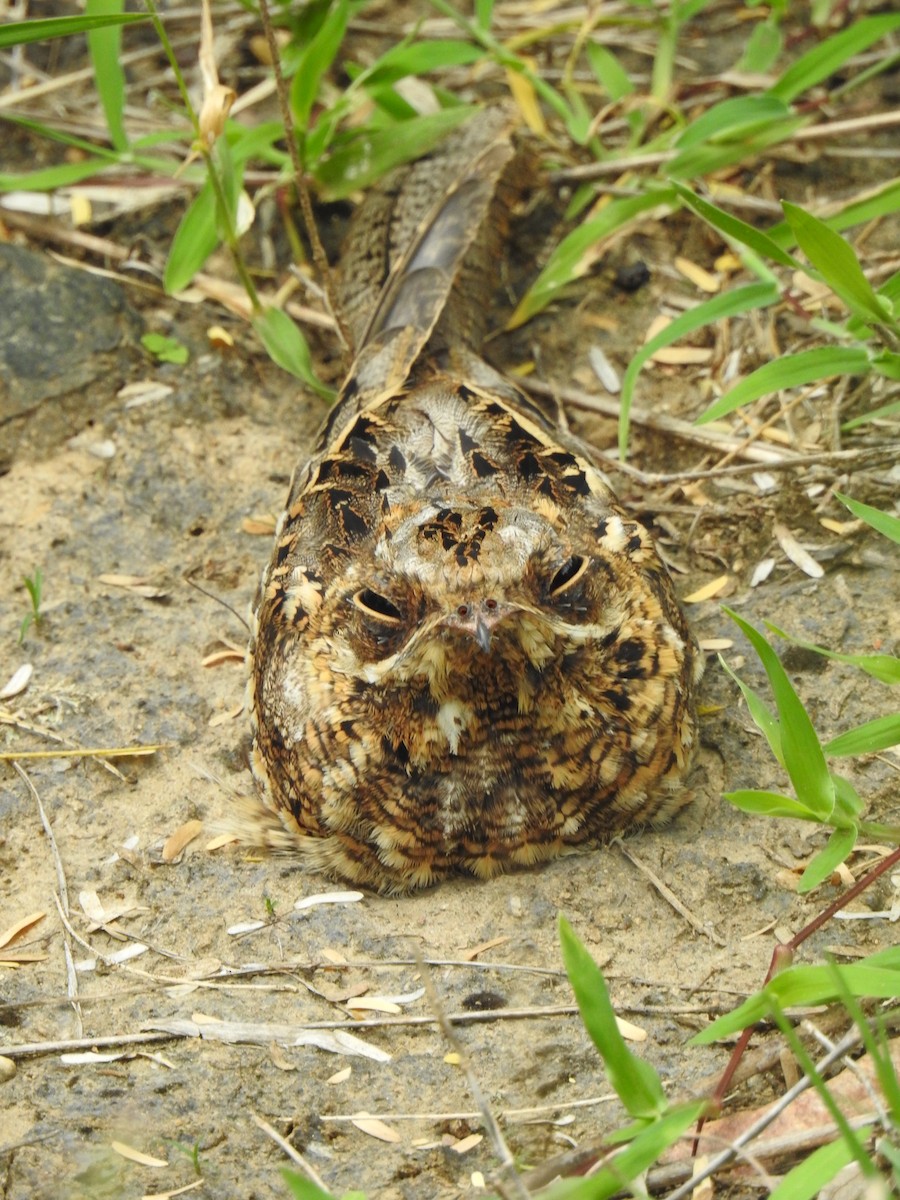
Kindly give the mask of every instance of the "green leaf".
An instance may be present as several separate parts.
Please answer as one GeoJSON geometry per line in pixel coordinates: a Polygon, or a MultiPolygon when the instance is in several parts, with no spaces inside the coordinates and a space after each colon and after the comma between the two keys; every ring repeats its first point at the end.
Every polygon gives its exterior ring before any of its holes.
{"type": "Polygon", "coordinates": [[[843,757],[874,753],[900,744],[900,713],[894,713],[867,722],[834,738],[822,748],[828,756],[843,757]]]}
{"type": "Polygon", "coordinates": [[[624,458],[627,447],[630,411],[637,377],[644,365],[658,350],[671,344],[697,329],[717,321],[777,302],[779,298],[778,288],[772,283],[757,283],[726,292],[698,305],[679,316],[640,349],[630,362],[623,377],[619,425],[619,454],[624,458]]]}
{"type": "Polygon", "coordinates": [[[866,349],[851,347],[823,346],[818,348],[782,357],[759,368],[712,404],[696,420],[696,424],[703,424],[727,415],[746,404],[763,396],[783,389],[796,387],[842,374],[867,374],[872,364],[866,349]]]}
{"type": "Polygon", "coordinates": [[[756,725],[763,733],[776,760],[784,767],[784,760],[781,745],[781,735],[777,719],[759,695],[736,674],[720,653],[718,659],[725,671],[737,684],[743,695],[749,711],[756,725]]]}
{"type": "Polygon", "coordinates": [[[424,155],[436,146],[444,136],[471,116],[475,110],[474,106],[460,106],[421,116],[383,129],[358,131],[334,145],[329,155],[316,166],[315,173],[322,199],[330,201],[345,198],[379,180],[394,167],[424,155]]]}
{"type": "MultiPolygon", "coordinates": [[[[772,1014],[772,997],[781,1007],[829,1003],[840,997],[840,987],[835,980],[833,966],[804,966],[791,966],[778,973],[766,986],[731,1012],[718,1019],[691,1039],[691,1044],[703,1045],[738,1032],[772,1014]]],[[[900,992],[900,947],[895,946],[855,963],[839,967],[843,983],[854,997],[893,998],[900,992]]]]}
{"type": "Polygon", "coordinates": [[[818,1195],[827,1184],[832,1181],[840,1170],[854,1160],[854,1149],[842,1138],[819,1147],[789,1171],[769,1194],[769,1200],[809,1200],[818,1195]]]}
{"type": "Polygon", "coordinates": [[[330,7],[317,32],[304,49],[297,63],[291,86],[290,101],[293,114],[301,139],[307,128],[311,111],[317,96],[322,77],[330,67],[343,41],[349,16],[348,0],[338,0],[330,7]]]}
{"type": "Polygon", "coordinates": [[[900,15],[882,15],[854,20],[845,29],[811,49],[787,69],[773,87],[769,90],[769,94],[789,103],[800,95],[839,70],[853,56],[861,53],[873,44],[900,26],[900,15]]]}
{"type": "Polygon", "coordinates": [[[882,682],[890,685],[900,683],[900,659],[890,655],[857,655],[834,652],[818,645],[797,639],[771,622],[765,621],[767,628],[781,638],[828,658],[855,666],[882,682]]]}
{"type": "Polygon", "coordinates": [[[673,186],[683,202],[702,218],[732,241],[748,247],[763,258],[769,258],[783,266],[795,269],[802,269],[802,264],[774,241],[764,232],[729,214],[695,193],[681,183],[673,182],[673,186]]]}
{"type": "Polygon", "coordinates": [[[313,369],[308,343],[299,328],[283,310],[276,308],[269,308],[253,318],[252,324],[270,356],[276,364],[304,382],[323,398],[333,399],[335,393],[317,378],[313,369]]]}
{"type": "Polygon", "coordinates": [[[631,1117],[641,1119],[653,1119],[666,1111],[666,1100],[659,1078],[651,1064],[632,1054],[619,1032],[603,975],[565,918],[559,917],[559,931],[564,963],[586,1030],[603,1058],[608,1079],[631,1117]]]}
{"type": "Polygon", "coordinates": [[[782,208],[800,247],[828,285],[847,305],[851,312],[864,319],[892,323],[892,318],[887,306],[876,294],[864,274],[855,253],[849,243],[825,223],[796,205],[783,201],[782,208]]]}
{"type": "Polygon", "coordinates": [[[396,81],[407,76],[421,76],[433,71],[456,66],[468,65],[484,57],[485,53],[483,49],[467,41],[448,39],[443,41],[433,40],[414,41],[396,46],[389,50],[369,68],[361,73],[354,82],[367,87],[396,81]]]}
{"type": "Polygon", "coordinates": [[[799,880],[797,889],[799,894],[804,894],[812,890],[830,877],[833,872],[848,856],[854,848],[858,835],[858,828],[854,825],[849,827],[838,828],[833,831],[825,847],[810,861],[799,880]]]}
{"type": "Polygon", "coordinates": [[[304,1176],[286,1167],[281,1167],[281,1174],[286,1183],[291,1194],[295,1200],[336,1200],[332,1193],[325,1191],[304,1176]]]}
{"type": "MultiPolygon", "coordinates": [[[[633,1191],[627,1185],[645,1171],[697,1121],[707,1107],[703,1100],[674,1108],[641,1131],[628,1146],[595,1170],[589,1178],[560,1180],[546,1194],[548,1200],[605,1200],[621,1191],[633,1191]]],[[[645,1195],[642,1189],[633,1194],[645,1195]]]]}
{"type": "Polygon", "coordinates": [[[523,324],[547,306],[561,289],[585,273],[596,259],[594,252],[599,243],[641,215],[661,205],[670,205],[674,194],[668,189],[649,190],[637,196],[612,200],[594,216],[587,219],[557,245],[544,268],[520,302],[507,324],[507,329],[513,329],[523,324]]]}
{"type": "Polygon", "coordinates": [[[605,90],[613,103],[617,103],[634,92],[634,85],[618,59],[612,52],[600,43],[589,41],[584,49],[591,69],[600,84],[605,90]]]}
{"type": "Polygon", "coordinates": [[[820,818],[801,801],[781,794],[762,790],[740,790],[723,795],[727,801],[742,811],[763,816],[795,819],[819,822],[820,818]]]}
{"type": "Polygon", "coordinates": [[[834,788],[821,747],[811,722],[774,650],[760,632],[731,609],[723,606],[723,610],[731,617],[751,642],[765,668],[777,705],[784,763],[798,798],[818,820],[827,821],[833,812],[835,801],[834,788]]]}
{"type": "Polygon", "coordinates": [[[147,333],[141,337],[141,344],[161,362],[168,362],[182,365],[188,361],[189,354],[187,348],[176,339],[159,334],[147,333]]]}
{"type": "Polygon", "coordinates": [[[835,492],[836,498],[847,507],[851,513],[894,542],[900,543],[900,519],[869,505],[863,503],[841,493],[835,492]]]}
{"type": "MultiPolygon", "coordinates": [[[[122,28],[117,24],[97,27],[87,33],[87,42],[94,70],[95,84],[103,109],[112,144],[119,151],[125,150],[129,144],[124,125],[125,77],[121,62],[122,28]]],[[[120,15],[124,8],[124,0],[87,0],[85,12],[89,16],[120,15]]]]}
{"type": "Polygon", "coordinates": [[[185,289],[219,244],[215,193],[208,179],[183,216],[171,243],[163,278],[163,284],[167,294],[173,294],[185,289]]]}
{"type": "Polygon", "coordinates": [[[764,74],[771,70],[783,47],[783,36],[777,21],[770,19],[757,24],[752,31],[739,61],[735,69],[739,72],[750,74],[764,74]]]}
{"type": "Polygon", "coordinates": [[[49,191],[68,186],[98,174],[109,166],[109,159],[98,157],[72,163],[65,163],[29,172],[15,173],[0,173],[0,192],[6,192],[22,190],[39,191],[49,191]]]}
{"type": "Polygon", "coordinates": [[[776,121],[791,119],[793,114],[783,101],[771,95],[761,94],[729,98],[714,105],[687,126],[674,143],[675,149],[682,150],[708,142],[738,141],[776,121]]]}
{"type": "Polygon", "coordinates": [[[118,13],[119,14],[59,17],[10,23],[0,26],[0,50],[18,45],[87,33],[95,29],[145,22],[150,19],[146,14],[118,13]]]}

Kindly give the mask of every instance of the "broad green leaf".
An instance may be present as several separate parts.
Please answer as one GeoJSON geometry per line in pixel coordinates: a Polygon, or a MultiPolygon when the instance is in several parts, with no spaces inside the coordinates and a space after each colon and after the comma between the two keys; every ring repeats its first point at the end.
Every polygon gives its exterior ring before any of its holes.
{"type": "Polygon", "coordinates": [[[759,695],[736,674],[720,653],[718,659],[725,671],[737,684],[743,695],[749,711],[756,725],[763,733],[776,760],[784,767],[780,729],[777,719],[759,695]]]}
{"type": "Polygon", "coordinates": [[[280,1172],[294,1200],[336,1200],[332,1193],[325,1191],[306,1177],[289,1168],[283,1167],[280,1172]]]}
{"type": "Polygon", "coordinates": [[[836,491],[834,495],[848,508],[851,513],[894,542],[900,543],[900,519],[874,507],[863,503],[836,491]]]}
{"type": "Polygon", "coordinates": [[[789,104],[800,95],[836,72],[852,57],[863,52],[870,46],[900,26],[900,15],[882,15],[854,20],[843,30],[816,46],[805,54],[787,69],[768,93],[789,104]]]}
{"type": "Polygon", "coordinates": [[[844,862],[853,849],[858,836],[858,830],[855,825],[850,827],[838,828],[833,831],[826,845],[810,862],[804,871],[798,883],[798,893],[804,894],[812,890],[826,880],[840,864],[844,862]]]}
{"type": "Polygon", "coordinates": [[[334,4],[330,7],[318,30],[301,54],[294,73],[290,93],[291,108],[301,140],[307,128],[311,111],[317,96],[322,77],[330,67],[343,41],[349,16],[348,0],[335,0],[334,4]]]}
{"type": "Polygon", "coordinates": [[[795,269],[802,269],[802,264],[783,249],[764,232],[729,214],[695,193],[681,183],[674,182],[673,186],[684,203],[711,225],[733,241],[748,247],[764,258],[769,258],[783,266],[795,269]]]}
{"type": "MultiPolygon", "coordinates": [[[[781,1007],[829,1003],[840,997],[840,987],[836,984],[833,966],[803,966],[791,966],[776,975],[761,991],[756,993],[730,1013],[719,1018],[691,1039],[692,1044],[706,1044],[739,1031],[772,1014],[772,996],[781,1007]]],[[[900,993],[900,947],[894,946],[857,963],[841,966],[842,983],[855,997],[892,998],[900,993]]]]}
{"type": "Polygon", "coordinates": [[[637,376],[647,361],[659,350],[698,329],[717,321],[777,302],[779,298],[778,287],[769,283],[757,283],[726,292],[698,305],[679,316],[651,340],[646,342],[630,362],[623,377],[619,425],[619,453],[624,459],[627,447],[630,411],[637,376]]]}
{"type": "Polygon", "coordinates": [[[891,321],[891,315],[885,303],[877,296],[864,274],[855,253],[849,243],[822,221],[798,206],[783,201],[782,206],[787,220],[802,250],[825,281],[855,315],[879,322],[891,321]]]}
{"type": "Polygon", "coordinates": [[[769,1200],[813,1200],[835,1177],[840,1170],[854,1160],[854,1149],[842,1138],[819,1147],[789,1171],[769,1194],[769,1200]]]}
{"type": "Polygon", "coordinates": [[[819,820],[827,821],[833,812],[835,800],[834,788],[820,744],[808,715],[797,695],[776,653],[762,634],[732,610],[723,605],[723,610],[731,617],[751,642],[765,668],[777,705],[784,763],[798,798],[819,820]]]}
{"type": "Polygon", "coordinates": [[[444,136],[471,116],[476,108],[462,105],[422,116],[382,129],[361,131],[335,144],[327,157],[316,166],[315,173],[321,197],[330,201],[344,198],[380,179],[394,167],[422,156],[435,147],[444,136]]]}
{"type": "Polygon", "coordinates": [[[163,278],[164,289],[169,294],[177,293],[187,287],[219,243],[215,194],[211,183],[207,181],[186,211],[171,242],[163,278]]]}
{"type": "MultiPolygon", "coordinates": [[[[815,644],[797,639],[769,621],[765,621],[766,627],[778,637],[828,658],[855,666],[882,682],[890,685],[900,683],[900,659],[890,655],[858,655],[835,652],[815,644]]],[[[837,496],[844,502],[845,497],[837,496]]]]}
{"type": "Polygon", "coordinates": [[[407,76],[420,76],[435,70],[456,66],[468,65],[484,57],[484,50],[470,42],[450,39],[444,41],[427,40],[404,43],[389,50],[369,68],[361,73],[354,82],[359,87],[393,82],[407,76]]]}
{"type": "Polygon", "coordinates": [[[727,801],[742,811],[764,816],[797,819],[817,822],[821,819],[799,800],[777,793],[761,790],[739,790],[723,795],[727,801]]]}
{"type": "Polygon", "coordinates": [[[617,103],[634,92],[634,85],[617,57],[601,44],[590,40],[584,48],[590,67],[601,86],[605,89],[611,101],[617,103]]]}
{"type": "Polygon", "coordinates": [[[18,45],[70,36],[74,34],[85,34],[95,29],[149,21],[147,14],[119,13],[106,15],[83,15],[51,18],[9,23],[0,26],[0,50],[18,45]]]}
{"type": "Polygon", "coordinates": [[[635,1119],[653,1119],[666,1111],[666,1101],[659,1078],[651,1065],[630,1052],[619,1032],[603,975],[565,918],[559,917],[559,931],[564,963],[586,1030],[603,1058],[608,1079],[629,1114],[635,1119]]]}
{"type": "Polygon", "coordinates": [[[678,151],[707,142],[737,141],[775,121],[791,119],[792,114],[787,105],[776,97],[764,94],[730,98],[713,105],[688,125],[675,141],[674,146],[678,151]]]}
{"type": "Polygon", "coordinates": [[[841,757],[873,753],[900,744],[900,712],[869,721],[829,741],[823,748],[826,755],[841,757]]]}
{"type": "Polygon", "coordinates": [[[25,191],[49,191],[68,186],[99,174],[109,166],[109,160],[105,158],[90,158],[85,161],[66,163],[29,172],[15,173],[0,173],[0,192],[25,191]]]}
{"type": "Polygon", "coordinates": [[[833,821],[835,827],[848,828],[851,824],[855,826],[865,804],[849,780],[834,772],[830,772],[835,787],[836,811],[842,819],[833,821]]]}
{"type": "Polygon", "coordinates": [[[819,348],[785,356],[761,367],[740,382],[706,409],[696,420],[696,424],[703,424],[727,415],[746,404],[763,396],[783,389],[796,387],[842,374],[868,374],[871,363],[866,349],[852,347],[824,346],[819,348]]]}
{"type": "Polygon", "coordinates": [[[743,51],[741,58],[736,66],[737,71],[749,74],[763,74],[771,70],[783,47],[783,36],[778,22],[770,19],[759,23],[753,28],[743,51]]]}
{"type": "Polygon", "coordinates": [[[254,317],[252,323],[265,348],[275,363],[305,383],[323,398],[333,399],[335,392],[320,381],[315,374],[308,345],[300,329],[282,309],[268,308],[254,317]]]}
{"type": "MultiPolygon", "coordinates": [[[[900,381],[900,354],[886,349],[872,356],[872,368],[878,374],[895,381],[900,381]]],[[[891,321],[894,328],[898,328],[897,321],[891,321]]]]}
{"type": "MultiPolygon", "coordinates": [[[[697,1101],[671,1110],[640,1132],[629,1145],[585,1179],[564,1179],[555,1184],[546,1194],[548,1200],[606,1200],[620,1191],[633,1192],[627,1185],[656,1162],[669,1147],[675,1144],[704,1113],[706,1106],[705,1101],[697,1101]]],[[[633,1194],[645,1195],[643,1188],[633,1194]]]]}
{"type": "Polygon", "coordinates": [[[160,334],[148,333],[141,336],[141,344],[161,362],[167,362],[175,364],[183,364],[187,362],[189,357],[188,349],[176,339],[160,334]]]}
{"type": "Polygon", "coordinates": [[[596,258],[595,248],[606,238],[640,216],[662,205],[669,205],[674,197],[671,189],[649,190],[637,196],[612,200],[594,216],[590,217],[560,242],[551,255],[546,265],[520,302],[507,324],[507,329],[514,329],[523,324],[545,308],[555,297],[561,289],[585,273],[596,258]]]}
{"type": "MultiPolygon", "coordinates": [[[[122,26],[117,24],[97,27],[87,33],[87,42],[94,70],[95,85],[103,108],[112,144],[119,151],[125,150],[128,144],[124,123],[125,89],[125,77],[121,62],[122,26]]],[[[85,12],[89,16],[120,15],[124,8],[124,0],[87,0],[85,12]]]]}

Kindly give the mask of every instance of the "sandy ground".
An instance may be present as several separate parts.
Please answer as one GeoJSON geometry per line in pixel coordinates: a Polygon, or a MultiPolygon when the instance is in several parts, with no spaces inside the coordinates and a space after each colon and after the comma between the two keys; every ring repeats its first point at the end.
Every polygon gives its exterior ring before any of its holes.
{"type": "MultiPolygon", "coordinates": [[[[422,954],[446,1012],[466,1015],[456,1034],[522,1168],[613,1127],[622,1119],[561,972],[555,917],[564,912],[606,971],[617,1010],[647,1032],[640,1049],[677,1096],[724,1064],[728,1048],[692,1049],[687,1038],[762,982],[775,936],[788,937],[837,893],[829,883],[810,899],[794,894],[798,870],[825,838],[817,828],[739,815],[720,796],[733,787],[783,788],[785,782],[713,654],[703,687],[703,746],[690,783],[696,802],[672,828],[627,840],[628,855],[615,846],[486,883],[459,880],[414,897],[293,908],[298,899],[337,888],[282,861],[256,861],[238,846],[208,847],[235,794],[249,793],[241,621],[270,544],[246,522],[280,510],[291,468],[325,409],[269,364],[238,325],[234,352],[211,349],[204,333],[216,316],[171,303],[152,308],[134,291],[18,251],[16,313],[35,290],[44,298],[0,367],[6,382],[0,503],[0,686],[26,661],[35,669],[27,691],[3,702],[0,749],[50,751],[50,734],[77,748],[162,744],[153,756],[116,759],[117,774],[96,757],[21,760],[29,782],[0,764],[0,930],[38,911],[46,915],[8,948],[35,958],[0,970],[0,1055],[24,1044],[122,1037],[113,1057],[64,1058],[59,1049],[16,1057],[17,1074],[0,1087],[0,1194],[6,1200],[45,1197],[137,1197],[195,1183],[194,1196],[284,1197],[283,1154],[252,1121],[262,1116],[305,1155],[335,1193],[357,1186],[385,1200],[477,1194],[478,1175],[497,1167],[489,1139],[456,1145],[483,1130],[462,1071],[432,1018],[415,955],[422,954]],[[276,1030],[250,1046],[188,1036],[129,1045],[131,1035],[195,1018],[315,1027],[323,1045],[288,1045],[276,1030]],[[166,324],[192,351],[186,367],[155,364],[136,341],[143,328],[166,332],[166,324]],[[43,571],[42,621],[16,643],[29,604],[21,579],[43,571]],[[163,861],[164,841],[191,820],[202,827],[179,859],[163,861]],[[396,999],[398,1013],[348,1011],[346,999],[357,993],[396,999]],[[396,1141],[379,1140],[347,1119],[363,1111],[382,1118],[396,1141]],[[352,1031],[375,1057],[336,1053],[335,1031],[352,1031]],[[143,1166],[115,1152],[120,1141],[163,1164],[143,1166]],[[83,912],[95,892],[108,920],[104,930],[83,912]],[[120,394],[126,383],[166,384],[164,393],[120,394]],[[63,872],[68,894],[68,934],[56,908],[63,872]],[[113,966],[108,957],[138,942],[148,950],[113,966]],[[691,921],[664,899],[650,873],[674,892],[691,921]],[[58,864],[39,815],[38,796],[56,841],[58,864]],[[96,336],[73,340],[88,310],[96,336]],[[67,954],[72,956],[78,1003],[68,992],[67,954]],[[58,351],[45,329],[62,325],[58,351]]],[[[843,515],[826,496],[831,473],[777,473],[766,492],[748,475],[650,493],[625,476],[614,479],[624,500],[666,522],[682,595],[728,573],[728,602],[756,623],[766,616],[801,637],[853,652],[889,649],[899,633],[884,605],[895,582],[886,545],[870,533],[827,534],[817,517],[843,515]],[[812,580],[786,560],[772,534],[780,520],[821,558],[825,577],[812,580]],[[753,567],[768,554],[777,564],[765,584],[749,588],[753,567]]],[[[585,282],[574,305],[542,318],[498,357],[538,345],[543,378],[590,386],[587,348],[597,342],[621,370],[673,281],[670,246],[650,238],[642,248],[653,279],[636,295],[616,294],[605,275],[585,282]],[[590,323],[597,314],[615,317],[607,333],[590,323]]],[[[886,689],[845,666],[790,648],[784,658],[823,738],[887,710],[886,689]]],[[[650,368],[640,392],[643,406],[690,418],[705,406],[702,370],[650,368]]],[[[803,951],[806,958],[830,948],[851,959],[894,940],[885,922],[833,923],[803,951]]],[[[718,599],[689,605],[699,637],[733,639],[725,657],[761,688],[762,670],[719,606],[718,599]]],[[[633,460],[647,469],[689,469],[711,463],[701,447],[637,429],[633,460]]],[[[876,818],[896,820],[896,768],[874,758],[845,766],[876,818]]],[[[581,431],[610,446],[612,425],[580,417],[581,431]]],[[[876,503],[886,471],[851,481],[876,503]]]]}

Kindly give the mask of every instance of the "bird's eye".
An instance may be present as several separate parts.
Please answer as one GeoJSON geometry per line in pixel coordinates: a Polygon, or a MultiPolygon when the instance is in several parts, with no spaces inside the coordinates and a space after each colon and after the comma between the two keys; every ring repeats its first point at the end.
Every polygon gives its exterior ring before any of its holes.
{"type": "Polygon", "coordinates": [[[369,589],[362,589],[353,598],[353,602],[363,614],[384,624],[393,625],[401,624],[403,618],[399,609],[387,598],[369,589]]]}
{"type": "Polygon", "coordinates": [[[588,565],[588,559],[576,555],[567,560],[557,571],[549,585],[548,594],[555,598],[569,591],[582,577],[588,565]]]}

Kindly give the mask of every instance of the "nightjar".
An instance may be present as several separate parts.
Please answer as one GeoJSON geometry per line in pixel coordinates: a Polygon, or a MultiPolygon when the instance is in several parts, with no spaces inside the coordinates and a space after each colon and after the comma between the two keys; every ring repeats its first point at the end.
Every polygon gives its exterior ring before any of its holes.
{"type": "Polygon", "coordinates": [[[430,156],[395,173],[369,195],[356,214],[341,265],[346,321],[356,342],[356,358],[309,461],[298,466],[254,608],[249,697],[254,736],[252,763],[265,805],[254,818],[259,843],[296,852],[307,867],[388,893],[410,892],[458,871],[484,878],[605,839],[635,825],[664,822],[687,801],[676,791],[697,739],[694,693],[702,662],[649,532],[620,506],[586,446],[568,433],[561,415],[537,404],[479,357],[518,165],[506,111],[486,109],[430,156]]]}

